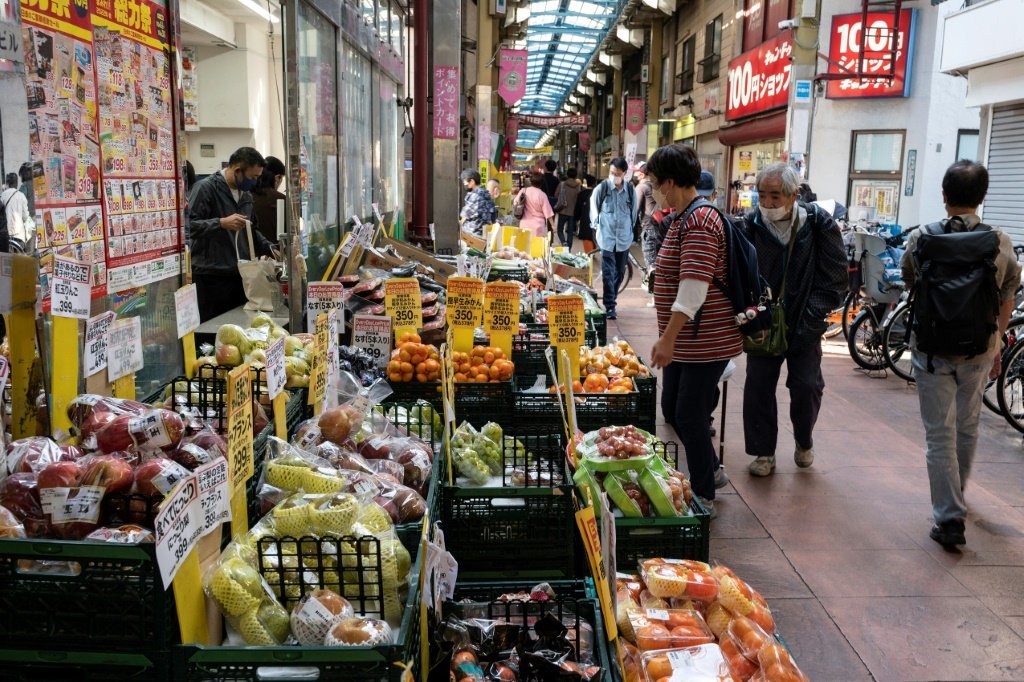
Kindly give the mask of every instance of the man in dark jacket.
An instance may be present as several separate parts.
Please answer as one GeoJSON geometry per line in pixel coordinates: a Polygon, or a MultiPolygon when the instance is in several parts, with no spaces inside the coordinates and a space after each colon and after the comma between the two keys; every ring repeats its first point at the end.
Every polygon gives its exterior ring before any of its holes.
{"type": "Polygon", "coordinates": [[[253,211],[253,198],[251,193],[266,164],[264,158],[253,148],[241,147],[232,154],[226,168],[205,178],[196,184],[190,197],[189,213],[191,260],[193,280],[196,285],[201,320],[205,321],[245,304],[247,300],[238,269],[238,258],[250,260],[260,256],[278,257],[273,247],[260,232],[253,211]],[[250,221],[255,253],[250,255],[245,221],[250,221]]]}
{"type": "Polygon", "coordinates": [[[558,178],[554,173],[557,167],[557,163],[554,160],[550,159],[545,162],[545,170],[542,177],[542,183],[541,188],[548,196],[552,208],[554,207],[557,199],[556,195],[560,182],[558,178]]]}
{"type": "Polygon", "coordinates": [[[839,305],[848,285],[846,253],[840,232],[834,220],[819,207],[798,202],[800,179],[795,170],[783,163],[774,163],[761,170],[757,178],[759,209],[746,215],[743,227],[756,249],[761,273],[776,296],[786,281],[782,299],[788,334],[788,349],[784,355],[773,357],[747,356],[743,409],[746,453],[755,458],[748,469],[753,476],[768,476],[774,471],[778,430],[777,385],[783,360],[787,363],[788,376],[786,384],[790,392],[790,413],[796,445],[794,457],[797,467],[805,468],[812,465],[814,456],[812,435],[822,401],[824,381],[821,371],[821,336],[827,325],[824,318],[839,305]]]}

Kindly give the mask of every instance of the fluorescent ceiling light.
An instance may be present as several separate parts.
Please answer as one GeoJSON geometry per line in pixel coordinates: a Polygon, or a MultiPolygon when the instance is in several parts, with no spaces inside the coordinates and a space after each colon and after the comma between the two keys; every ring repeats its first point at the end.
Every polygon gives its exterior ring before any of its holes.
{"type": "Polygon", "coordinates": [[[253,0],[237,0],[240,4],[261,18],[272,23],[279,23],[279,18],[262,6],[253,0]]]}

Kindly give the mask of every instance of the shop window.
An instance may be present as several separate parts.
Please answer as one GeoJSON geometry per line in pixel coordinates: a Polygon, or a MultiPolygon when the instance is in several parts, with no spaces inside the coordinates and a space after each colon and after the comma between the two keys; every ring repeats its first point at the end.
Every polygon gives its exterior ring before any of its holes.
{"type": "Polygon", "coordinates": [[[705,26],[704,43],[704,57],[699,63],[701,70],[700,82],[705,83],[718,78],[721,58],[722,26],[722,14],[705,26]]]}
{"type": "Polygon", "coordinates": [[[956,160],[964,159],[977,162],[978,160],[979,130],[961,129],[958,133],[956,155],[956,160]]]}
{"type": "Polygon", "coordinates": [[[372,173],[374,148],[366,142],[373,139],[373,116],[367,116],[368,108],[372,106],[371,89],[371,66],[369,60],[355,48],[346,42],[344,46],[344,69],[342,73],[342,91],[343,150],[345,167],[343,189],[344,216],[346,220],[353,214],[367,219],[372,213],[372,173]]]}
{"type": "Polygon", "coordinates": [[[746,51],[751,49],[763,42],[764,24],[764,15],[763,10],[764,0],[744,0],[744,7],[742,51],[746,51]]]}
{"type": "Polygon", "coordinates": [[[872,220],[884,223],[894,223],[898,221],[898,215],[905,130],[882,130],[878,131],[854,131],[852,135],[849,186],[847,201],[851,220],[872,220]]]}
{"type": "Polygon", "coordinates": [[[678,94],[685,94],[693,90],[695,70],[695,60],[696,36],[692,35],[683,42],[681,60],[681,68],[678,76],[679,82],[679,89],[678,94]]]}
{"type": "Polygon", "coordinates": [[[671,90],[671,75],[670,58],[666,55],[662,60],[661,87],[661,102],[669,101],[672,97],[674,93],[671,90]]]}
{"type": "Polygon", "coordinates": [[[402,204],[402,198],[399,176],[399,143],[401,110],[398,105],[398,84],[381,74],[379,92],[379,124],[380,162],[379,185],[376,198],[381,212],[385,213],[402,204]]]}
{"type": "Polygon", "coordinates": [[[377,28],[379,40],[384,43],[388,43],[390,34],[391,10],[390,3],[386,0],[379,0],[378,4],[377,19],[377,28]]]}

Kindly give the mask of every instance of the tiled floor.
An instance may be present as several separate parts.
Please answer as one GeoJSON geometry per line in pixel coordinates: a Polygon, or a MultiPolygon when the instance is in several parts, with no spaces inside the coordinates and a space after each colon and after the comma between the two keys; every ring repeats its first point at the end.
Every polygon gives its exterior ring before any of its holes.
{"type": "MultiPolygon", "coordinates": [[[[809,470],[797,470],[792,459],[793,444],[784,379],[780,380],[780,430],[777,473],[763,480],[748,476],[742,434],[743,360],[727,390],[724,461],[732,483],[718,494],[719,517],[712,523],[711,556],[732,566],[765,595],[799,664],[812,680],[1024,680],[1024,449],[1020,436],[999,417],[983,411],[981,440],[966,498],[971,507],[964,551],[950,554],[929,539],[930,505],[921,426],[915,390],[895,377],[872,377],[855,370],[844,343],[829,342],[823,363],[827,389],[815,437],[815,464],[809,470]]],[[[619,320],[609,323],[609,334],[627,338],[645,358],[657,336],[654,313],[641,292],[632,288],[619,300],[619,320]]],[[[664,438],[677,439],[659,416],[659,434],[664,438]]],[[[723,431],[720,412],[715,425],[723,431]]]]}

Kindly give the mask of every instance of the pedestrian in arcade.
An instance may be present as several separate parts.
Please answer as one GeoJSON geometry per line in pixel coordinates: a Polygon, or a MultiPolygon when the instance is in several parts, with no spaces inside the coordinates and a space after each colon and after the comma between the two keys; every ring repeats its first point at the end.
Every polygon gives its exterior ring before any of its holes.
{"type": "Polygon", "coordinates": [[[34,249],[35,228],[27,198],[19,189],[19,175],[15,173],[8,173],[5,179],[7,185],[0,194],[0,210],[4,215],[4,229],[0,231],[0,252],[32,253],[34,249]]]}
{"type": "Polygon", "coordinates": [[[195,185],[189,199],[189,223],[193,280],[196,285],[201,320],[205,321],[245,304],[247,300],[238,266],[238,257],[251,260],[261,256],[278,258],[276,251],[259,230],[253,207],[252,191],[266,164],[259,152],[251,147],[241,147],[230,156],[227,167],[206,177],[195,185]],[[255,254],[250,254],[248,240],[245,234],[247,220],[251,223],[255,254]]]}
{"type": "Polygon", "coordinates": [[[554,172],[557,168],[557,164],[553,159],[548,159],[544,165],[544,169],[541,188],[547,196],[551,207],[554,208],[556,200],[556,194],[560,181],[554,172]]]}
{"type": "Polygon", "coordinates": [[[556,194],[556,200],[554,208],[557,218],[557,234],[560,244],[571,250],[574,235],[576,228],[576,210],[577,198],[581,189],[581,184],[577,179],[577,168],[568,168],[567,173],[567,178],[559,184],[556,194]]]}
{"type": "Polygon", "coordinates": [[[265,159],[266,165],[258,179],[253,194],[254,211],[260,231],[271,244],[276,244],[278,237],[278,201],[282,201],[287,199],[286,195],[280,191],[285,179],[286,169],[283,162],[274,156],[267,156],[265,159]]]}
{"type": "Polygon", "coordinates": [[[575,214],[577,229],[577,236],[582,244],[582,252],[588,254],[595,249],[594,232],[590,220],[590,200],[597,181],[595,177],[586,173],[583,178],[584,182],[577,197],[575,214]]]}
{"type": "Polygon", "coordinates": [[[929,537],[949,549],[965,544],[965,521],[968,511],[964,496],[978,440],[979,415],[987,379],[999,377],[1001,368],[1000,341],[1013,311],[1021,270],[1008,235],[981,222],[976,212],[988,190],[988,172],[983,165],[961,159],[948,168],[941,183],[947,218],[911,232],[901,264],[904,281],[912,288],[912,314],[911,359],[926,441],[926,457],[934,523],[929,537]],[[967,306],[956,306],[957,301],[971,301],[967,306]],[[931,291],[942,292],[933,297],[931,291]]]}
{"type": "Polygon", "coordinates": [[[821,336],[826,327],[825,317],[840,304],[848,286],[847,258],[840,231],[831,216],[817,206],[798,202],[800,179],[794,169],[783,163],[774,163],[760,170],[756,182],[759,198],[759,209],[745,216],[743,228],[756,249],[760,272],[773,292],[783,292],[781,298],[787,330],[787,347],[783,355],[773,356],[747,355],[743,406],[745,452],[755,458],[748,469],[753,476],[769,476],[775,469],[778,432],[777,386],[782,364],[786,362],[788,373],[786,384],[790,394],[790,415],[796,444],[794,457],[797,467],[805,468],[813,465],[813,430],[819,414],[825,384],[821,370],[821,336]]]}
{"type": "Polygon", "coordinates": [[[481,186],[481,176],[476,170],[466,169],[460,176],[467,192],[464,204],[459,216],[463,219],[462,229],[478,236],[483,236],[485,226],[493,224],[497,219],[497,213],[494,201],[490,193],[486,188],[481,186]]]}
{"type": "Polygon", "coordinates": [[[638,202],[634,186],[624,181],[628,166],[624,158],[616,157],[610,161],[609,176],[595,188],[591,198],[590,218],[597,237],[597,243],[602,252],[603,302],[608,319],[616,319],[617,290],[625,271],[629,249],[633,241],[633,229],[638,213],[638,202]]]}
{"type": "Polygon", "coordinates": [[[648,160],[646,170],[652,185],[652,194],[660,206],[671,207],[675,212],[655,263],[655,305],[660,336],[651,351],[652,366],[663,368],[662,410],[665,420],[673,427],[684,447],[688,469],[694,492],[714,516],[715,490],[728,482],[715,453],[710,432],[710,420],[718,384],[730,358],[741,354],[742,341],[726,291],[711,282],[716,279],[728,286],[727,263],[728,235],[722,213],[715,207],[697,204],[703,199],[695,189],[701,173],[700,162],[693,148],[687,145],[674,144],[657,149],[648,160]]]}
{"type": "MultiPolygon", "coordinates": [[[[641,162],[634,168],[634,175],[638,180],[636,187],[636,191],[639,203],[640,238],[643,254],[648,272],[645,284],[649,292],[653,294],[653,289],[650,277],[660,245],[664,238],[661,222],[654,219],[655,214],[660,214],[661,208],[653,197],[650,180],[646,175],[646,162],[641,162]]],[[[654,307],[653,296],[648,303],[648,307],[654,307]]]]}
{"type": "Polygon", "coordinates": [[[546,237],[554,231],[554,213],[550,202],[543,189],[543,177],[541,173],[533,173],[530,177],[530,186],[523,188],[517,196],[516,201],[525,204],[525,211],[519,223],[520,227],[533,230],[533,236],[546,237]]]}

